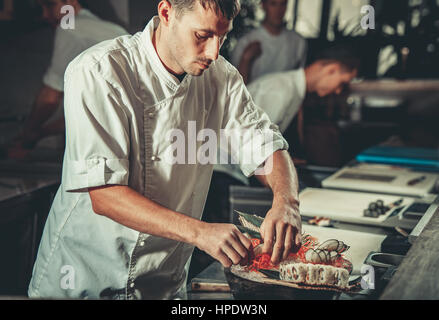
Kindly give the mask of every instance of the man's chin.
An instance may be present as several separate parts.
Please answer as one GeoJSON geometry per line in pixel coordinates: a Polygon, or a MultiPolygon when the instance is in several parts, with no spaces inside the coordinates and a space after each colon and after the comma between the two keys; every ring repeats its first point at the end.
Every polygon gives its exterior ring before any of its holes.
{"type": "Polygon", "coordinates": [[[196,77],[201,76],[204,72],[204,70],[200,70],[199,72],[195,72],[191,73],[191,75],[196,77]]]}
{"type": "Polygon", "coordinates": [[[187,73],[191,75],[192,76],[200,76],[209,68],[204,69],[200,68],[194,68],[186,72],[187,73]]]}

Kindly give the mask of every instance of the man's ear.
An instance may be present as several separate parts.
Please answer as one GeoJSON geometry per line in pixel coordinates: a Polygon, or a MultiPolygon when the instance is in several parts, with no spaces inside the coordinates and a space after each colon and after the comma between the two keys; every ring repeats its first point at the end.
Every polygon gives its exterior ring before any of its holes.
{"type": "Polygon", "coordinates": [[[161,23],[163,23],[163,25],[168,26],[172,10],[173,9],[172,6],[169,1],[163,0],[158,4],[158,15],[160,19],[161,23]]]}

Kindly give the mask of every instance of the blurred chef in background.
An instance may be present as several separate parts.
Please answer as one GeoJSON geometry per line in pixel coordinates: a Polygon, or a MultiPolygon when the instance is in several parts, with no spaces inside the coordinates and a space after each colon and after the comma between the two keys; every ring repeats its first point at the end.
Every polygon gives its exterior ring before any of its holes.
{"type": "Polygon", "coordinates": [[[55,29],[54,47],[50,64],[42,80],[43,84],[36,98],[30,114],[21,132],[12,142],[8,148],[8,158],[22,159],[43,139],[49,137],[56,140],[50,142],[57,144],[64,144],[65,125],[62,105],[64,86],[64,73],[69,63],[78,55],[90,47],[100,42],[118,37],[128,33],[118,25],[100,19],[84,7],[84,1],[78,0],[37,0],[42,9],[43,19],[55,29]],[[63,17],[62,8],[68,4],[74,9],[75,19],[74,29],[63,29],[60,24],[63,17]]]}
{"type": "Polygon", "coordinates": [[[307,51],[307,45],[306,40],[293,30],[286,30],[284,21],[288,0],[261,0],[265,16],[261,26],[240,38],[231,56],[231,62],[240,72],[246,84],[250,83],[255,79],[266,74],[302,68],[305,66],[307,51]]]}
{"type": "MultiPolygon", "coordinates": [[[[307,93],[316,93],[319,97],[323,97],[333,94],[340,94],[357,75],[360,67],[360,60],[353,49],[347,46],[341,45],[336,45],[316,54],[311,64],[304,68],[300,68],[296,70],[274,73],[263,76],[248,85],[248,89],[255,103],[267,113],[272,122],[278,125],[281,132],[284,133],[295,117],[301,111],[301,107],[307,93]]],[[[298,129],[304,128],[299,122],[298,129]]],[[[300,122],[303,122],[303,117],[301,117],[300,122]]],[[[298,132],[299,136],[304,132],[298,132]]]]}

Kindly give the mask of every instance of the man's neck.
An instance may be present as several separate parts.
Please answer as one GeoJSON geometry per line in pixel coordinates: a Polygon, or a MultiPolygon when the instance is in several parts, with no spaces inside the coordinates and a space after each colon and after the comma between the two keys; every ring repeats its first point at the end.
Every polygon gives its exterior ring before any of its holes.
{"type": "Polygon", "coordinates": [[[167,50],[165,46],[161,45],[163,44],[162,35],[162,30],[160,24],[159,25],[155,30],[154,29],[152,40],[153,45],[160,60],[162,64],[168,72],[172,74],[177,77],[181,77],[180,76],[185,73],[175,71],[173,71],[178,69],[178,67],[172,67],[171,59],[166,57],[170,56],[169,50],[167,50]]]}
{"type": "Polygon", "coordinates": [[[263,26],[268,32],[269,33],[276,36],[277,35],[281,34],[283,30],[283,25],[279,26],[273,25],[269,23],[265,20],[262,24],[263,26]]]}
{"type": "Polygon", "coordinates": [[[180,75],[175,75],[175,76],[181,83],[183,81],[186,75],[186,73],[184,73],[180,75]]]}

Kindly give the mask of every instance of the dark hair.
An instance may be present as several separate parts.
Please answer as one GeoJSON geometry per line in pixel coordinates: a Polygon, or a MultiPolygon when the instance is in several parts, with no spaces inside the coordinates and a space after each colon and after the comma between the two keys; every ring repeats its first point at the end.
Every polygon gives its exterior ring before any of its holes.
{"type": "Polygon", "coordinates": [[[196,1],[197,1],[205,8],[209,8],[214,9],[217,14],[220,13],[229,20],[233,20],[238,14],[240,10],[240,4],[239,0],[172,0],[168,0],[171,4],[177,11],[178,15],[184,11],[189,11],[193,10],[194,5],[196,1]]]}
{"type": "Polygon", "coordinates": [[[315,55],[314,62],[320,61],[326,64],[329,63],[338,63],[345,69],[350,72],[354,70],[359,70],[361,66],[361,60],[355,50],[351,46],[345,45],[335,45],[325,49],[319,52],[315,55]]]}
{"type": "Polygon", "coordinates": [[[77,0],[80,5],[85,8],[88,8],[88,1],[86,0],[77,0]]]}
{"type": "MultiPolygon", "coordinates": [[[[82,7],[86,8],[90,7],[88,5],[88,0],[77,0],[77,1],[82,7]]],[[[61,0],[64,2],[66,2],[66,0],[61,0]]]]}

